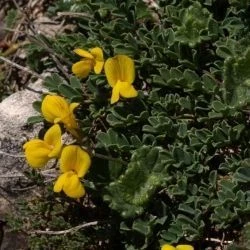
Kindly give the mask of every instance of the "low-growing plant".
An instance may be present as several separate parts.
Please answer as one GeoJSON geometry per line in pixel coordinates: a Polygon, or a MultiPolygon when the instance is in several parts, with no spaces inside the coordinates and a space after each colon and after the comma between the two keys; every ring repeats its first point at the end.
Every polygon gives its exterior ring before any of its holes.
{"type": "MultiPolygon", "coordinates": [[[[66,236],[44,234],[44,238],[40,238],[39,232],[30,235],[31,249],[43,249],[43,243],[50,244],[48,249],[75,249],[159,249],[165,243],[170,250],[176,245],[191,245],[197,250],[238,241],[241,237],[241,231],[249,220],[250,210],[250,154],[249,150],[250,58],[249,1],[184,0],[158,1],[124,0],[89,0],[69,1],[59,0],[49,10],[49,14],[68,13],[65,22],[76,25],[74,33],[60,35],[54,39],[40,35],[34,36],[34,41],[46,43],[44,47],[33,44],[28,48],[30,68],[36,69],[42,58],[33,57],[38,50],[45,55],[51,53],[50,48],[58,60],[46,56],[40,69],[50,67],[58,70],[45,79],[44,84],[49,93],[33,105],[42,115],[28,119],[30,123],[45,121],[46,125],[55,126],[63,132],[71,134],[73,142],[62,145],[62,153],[53,153],[56,146],[46,136],[53,127],[39,141],[39,148],[31,148],[32,153],[37,152],[34,165],[29,159],[28,142],[24,146],[28,162],[35,167],[40,167],[53,157],[59,158],[59,166],[62,173],[54,187],[54,191],[63,193],[47,196],[32,204],[34,209],[46,203],[46,223],[28,225],[27,231],[43,230],[58,231],[93,221],[98,223],[66,236]],[[56,98],[55,102],[47,105],[48,98],[56,98]],[[42,163],[37,161],[42,150],[42,163]]],[[[40,223],[44,216],[41,209],[34,212],[29,206],[26,217],[37,216],[40,223]]],[[[49,189],[55,184],[47,185],[49,189]]]]}

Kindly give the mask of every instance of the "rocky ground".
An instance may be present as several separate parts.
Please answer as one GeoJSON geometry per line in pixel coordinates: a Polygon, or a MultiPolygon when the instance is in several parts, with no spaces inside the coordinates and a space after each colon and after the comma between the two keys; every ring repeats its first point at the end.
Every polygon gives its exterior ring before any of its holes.
{"type": "Polygon", "coordinates": [[[16,234],[9,232],[8,225],[6,225],[6,217],[11,211],[15,213],[15,202],[19,197],[29,198],[32,194],[33,190],[29,188],[29,181],[25,174],[27,167],[23,154],[22,147],[23,143],[34,136],[39,130],[39,126],[29,126],[27,123],[27,118],[35,114],[32,105],[33,101],[37,100],[39,94],[32,90],[41,90],[41,79],[37,79],[34,75],[30,73],[26,64],[26,56],[24,46],[29,43],[29,26],[31,22],[37,31],[53,36],[62,26],[58,23],[48,18],[45,13],[48,6],[54,1],[46,0],[1,0],[0,3],[0,66],[0,250],[16,250],[27,249],[24,235],[16,234]],[[18,18],[12,27],[7,27],[9,11],[14,11],[18,12],[18,18]]]}

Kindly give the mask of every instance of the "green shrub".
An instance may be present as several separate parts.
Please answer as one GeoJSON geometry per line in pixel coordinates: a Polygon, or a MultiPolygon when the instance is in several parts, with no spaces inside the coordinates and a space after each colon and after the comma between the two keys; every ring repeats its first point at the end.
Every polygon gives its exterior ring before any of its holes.
{"type": "MultiPolygon", "coordinates": [[[[75,210],[68,210],[65,219],[68,225],[74,226],[78,223],[99,220],[101,226],[80,231],[69,239],[72,249],[110,249],[159,249],[161,244],[165,242],[172,244],[188,243],[198,249],[203,249],[214,244],[209,238],[223,239],[227,241],[237,241],[244,224],[249,221],[250,209],[250,155],[249,148],[250,60],[249,1],[224,1],[208,0],[204,1],[186,0],[158,1],[159,8],[150,8],[140,0],[66,1],[61,0],[48,10],[50,15],[54,15],[58,12],[73,12],[66,19],[67,23],[76,25],[74,33],[59,35],[55,40],[37,36],[38,41],[45,40],[48,45],[67,67],[66,74],[59,71],[46,78],[44,84],[49,91],[63,96],[72,102],[78,102],[82,104],[74,111],[85,139],[79,144],[88,148],[93,154],[91,167],[84,183],[87,191],[86,199],[91,205],[76,204],[81,209],[88,213],[74,214],[75,210]],[[133,84],[139,93],[138,97],[131,99],[122,99],[117,103],[110,105],[111,90],[104,75],[91,75],[83,81],[71,75],[70,66],[80,59],[71,52],[76,48],[90,49],[94,47],[102,47],[106,59],[120,53],[134,58],[136,69],[136,78],[133,84]],[[69,219],[72,215],[78,217],[74,222],[69,219]],[[104,245],[98,247],[98,241],[104,245]]],[[[29,49],[28,63],[35,69],[41,60],[33,56],[39,47],[32,45],[29,49]]],[[[50,57],[43,61],[43,68],[58,66],[50,57]]],[[[59,205],[67,200],[69,207],[76,203],[59,194],[58,199],[59,205]]],[[[42,244],[37,247],[32,243],[32,249],[43,249],[42,244]]],[[[48,243],[51,236],[45,236],[48,243]]]]}

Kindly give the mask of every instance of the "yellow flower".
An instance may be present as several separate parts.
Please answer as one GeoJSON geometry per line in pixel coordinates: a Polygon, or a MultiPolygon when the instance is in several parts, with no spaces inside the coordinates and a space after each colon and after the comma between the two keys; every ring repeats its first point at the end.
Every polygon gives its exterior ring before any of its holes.
{"type": "Polygon", "coordinates": [[[176,248],[170,245],[166,244],[164,244],[161,248],[161,250],[176,250],[176,248]]]}
{"type": "Polygon", "coordinates": [[[189,245],[177,245],[176,248],[176,250],[194,250],[193,246],[189,245]]]}
{"type": "Polygon", "coordinates": [[[66,195],[72,198],[79,198],[85,195],[85,190],[79,178],[84,177],[90,167],[91,161],[89,154],[85,151],[81,149],[81,147],[74,145],[69,145],[64,148],[61,155],[60,160],[60,169],[62,173],[57,180],[54,186],[54,192],[60,192],[63,190],[66,195]]]}
{"type": "Polygon", "coordinates": [[[113,88],[112,91],[111,104],[112,104],[118,101],[120,96],[124,97],[125,98],[131,98],[135,97],[139,94],[138,93],[135,89],[132,84],[134,82],[135,78],[135,70],[134,61],[129,57],[125,55],[118,55],[116,56],[108,59],[105,63],[104,68],[105,72],[109,85],[113,88]]]}
{"type": "Polygon", "coordinates": [[[23,145],[23,149],[25,150],[25,156],[27,161],[29,165],[35,168],[43,167],[47,163],[49,159],[58,157],[60,153],[62,145],[61,136],[61,130],[59,125],[54,125],[45,133],[44,140],[37,139],[33,139],[27,142],[23,145]]]}
{"type": "Polygon", "coordinates": [[[72,65],[72,72],[77,76],[81,78],[84,78],[88,76],[91,70],[95,70],[93,71],[97,74],[100,74],[102,70],[104,63],[103,52],[101,48],[97,47],[90,49],[89,52],[85,50],[79,48],[74,50],[75,53],[80,56],[84,58],[72,65]]]}
{"type": "Polygon", "coordinates": [[[189,245],[176,245],[178,246],[174,247],[173,246],[168,244],[164,244],[161,248],[161,250],[194,250],[193,246],[189,245]]]}
{"type": "Polygon", "coordinates": [[[80,181],[80,180],[76,174],[72,171],[68,171],[68,172],[61,174],[58,178],[54,186],[54,192],[60,192],[63,190],[66,195],[71,198],[79,198],[85,195],[86,192],[85,191],[84,187],[80,181]]]}
{"type": "Polygon", "coordinates": [[[78,128],[76,120],[73,112],[75,108],[80,104],[78,103],[73,103],[69,104],[63,97],[60,96],[48,95],[43,99],[42,103],[41,110],[44,117],[48,122],[55,123],[63,123],[68,131],[72,133],[73,135],[77,136],[76,128],[77,129],[78,128]]]}

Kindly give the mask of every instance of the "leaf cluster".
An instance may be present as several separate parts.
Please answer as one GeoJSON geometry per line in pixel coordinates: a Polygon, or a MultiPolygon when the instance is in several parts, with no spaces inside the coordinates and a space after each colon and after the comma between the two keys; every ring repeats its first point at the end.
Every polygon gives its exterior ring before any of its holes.
{"type": "MultiPolygon", "coordinates": [[[[134,84],[139,93],[139,97],[133,100],[124,100],[113,106],[109,104],[110,90],[103,75],[90,77],[81,81],[74,77],[66,78],[58,72],[48,77],[44,83],[48,90],[64,96],[73,101],[81,102],[81,106],[76,110],[76,115],[92,149],[96,154],[93,159],[93,165],[88,177],[89,195],[92,199],[108,206],[105,210],[106,216],[113,219],[117,224],[113,232],[122,249],[159,249],[161,242],[176,243],[188,242],[200,250],[210,246],[206,239],[224,236],[224,240],[236,240],[239,236],[239,232],[249,219],[250,209],[249,185],[250,181],[249,161],[250,157],[249,146],[249,93],[250,89],[249,6],[248,1],[224,1],[208,0],[204,1],[186,0],[158,1],[159,8],[150,8],[139,0],[72,1],[70,5],[60,0],[50,10],[50,14],[54,14],[58,11],[69,11],[73,14],[66,21],[76,25],[76,34],[60,35],[57,39],[48,41],[54,52],[72,63],[78,60],[71,51],[78,47],[86,49],[98,46],[103,48],[106,58],[118,54],[125,54],[134,58],[137,72],[134,84]],[[104,159],[98,159],[97,154],[107,155],[104,159]],[[77,16],[73,13],[83,13],[77,16]]],[[[34,66],[37,61],[30,57],[31,62],[34,66]]],[[[54,64],[52,60],[46,59],[50,66],[54,64]]]]}

